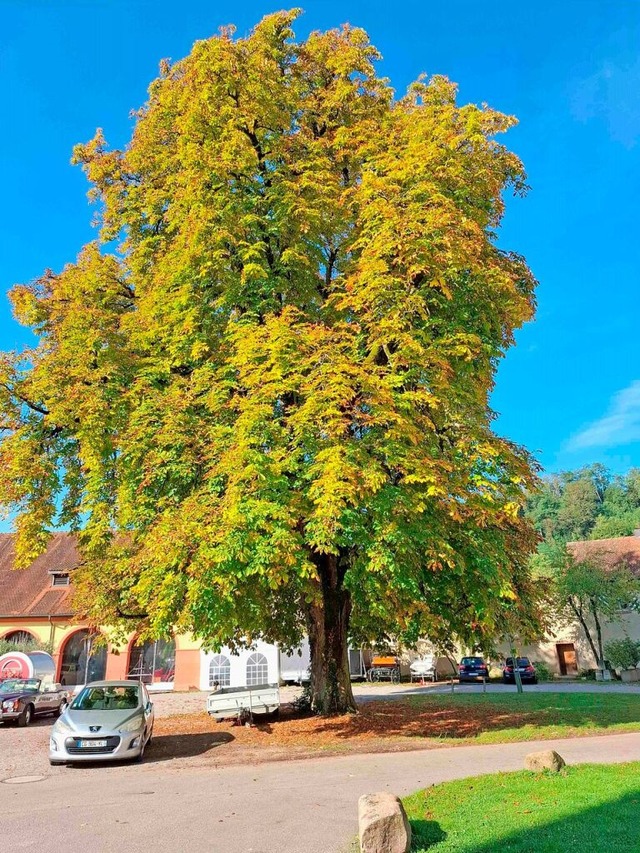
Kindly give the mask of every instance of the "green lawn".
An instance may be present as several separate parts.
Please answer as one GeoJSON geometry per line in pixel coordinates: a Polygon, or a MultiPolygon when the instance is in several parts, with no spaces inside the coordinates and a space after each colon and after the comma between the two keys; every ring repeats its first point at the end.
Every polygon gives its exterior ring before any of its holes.
{"type": "Polygon", "coordinates": [[[571,767],[558,774],[522,772],[482,776],[438,785],[415,794],[404,801],[413,829],[413,852],[418,853],[534,853],[637,853],[640,849],[640,762],[616,765],[587,765],[571,767]]]}
{"type": "Polygon", "coordinates": [[[640,731],[640,694],[592,693],[525,693],[521,695],[515,693],[454,695],[450,696],[416,696],[409,700],[414,716],[413,725],[406,727],[405,733],[456,741],[488,743],[558,738],[603,733],[640,731]]]}

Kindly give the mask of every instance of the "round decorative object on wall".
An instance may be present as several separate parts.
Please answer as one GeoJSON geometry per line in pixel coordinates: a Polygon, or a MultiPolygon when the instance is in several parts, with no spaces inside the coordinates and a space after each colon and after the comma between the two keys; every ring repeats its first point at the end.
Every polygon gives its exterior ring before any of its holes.
{"type": "Polygon", "coordinates": [[[29,657],[25,653],[15,652],[10,652],[0,656],[0,681],[16,678],[19,679],[25,679],[33,677],[34,673],[33,669],[33,665],[29,657]]]}

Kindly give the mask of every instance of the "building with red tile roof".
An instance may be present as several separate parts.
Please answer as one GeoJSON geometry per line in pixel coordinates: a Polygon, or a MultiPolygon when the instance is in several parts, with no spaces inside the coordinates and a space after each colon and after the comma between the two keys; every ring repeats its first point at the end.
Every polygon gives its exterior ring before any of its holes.
{"type": "Polygon", "coordinates": [[[588,540],[568,543],[567,547],[576,559],[580,561],[590,558],[595,558],[610,568],[625,564],[629,567],[636,576],[640,577],[640,529],[631,536],[596,540],[588,540]]]}
{"type": "Polygon", "coordinates": [[[63,533],[53,535],[45,553],[39,557],[25,570],[14,569],[15,548],[13,534],[0,534],[0,619],[7,618],[43,617],[68,618],[73,617],[71,572],[78,563],[79,557],[73,537],[63,533]]]}
{"type": "MultiPolygon", "coordinates": [[[[597,664],[578,620],[556,625],[550,635],[537,643],[519,649],[518,653],[535,661],[542,661],[558,676],[577,676],[581,671],[597,669],[597,664]]],[[[607,539],[570,542],[566,546],[577,560],[581,561],[591,558],[611,569],[625,564],[638,577],[640,577],[640,529],[630,536],[607,539]]],[[[604,644],[609,640],[629,637],[640,641],[640,615],[635,611],[623,610],[614,621],[604,623],[602,627],[604,644]]],[[[506,656],[511,652],[505,648],[500,648],[506,656]]]]}
{"type": "Polygon", "coordinates": [[[135,634],[130,635],[123,648],[108,642],[109,629],[91,627],[76,616],[73,604],[73,573],[80,559],[75,537],[68,533],[57,533],[52,535],[45,552],[24,569],[14,568],[15,551],[13,534],[0,534],[0,639],[18,642],[26,641],[52,652],[57,668],[57,679],[68,686],[102,678],[138,677],[157,689],[188,689],[200,686],[201,647],[188,636],[137,644],[135,634]],[[98,635],[103,635],[104,642],[95,642],[98,635]]]}

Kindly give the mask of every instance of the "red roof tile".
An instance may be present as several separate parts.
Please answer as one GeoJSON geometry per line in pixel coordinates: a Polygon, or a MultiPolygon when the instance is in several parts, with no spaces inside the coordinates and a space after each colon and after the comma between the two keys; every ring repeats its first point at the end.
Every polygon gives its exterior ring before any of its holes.
{"type": "Polygon", "coordinates": [[[640,577],[640,537],[636,535],[609,539],[580,541],[568,543],[567,547],[576,559],[582,560],[588,557],[597,557],[602,559],[608,568],[612,568],[623,563],[627,564],[634,574],[640,577]]]}
{"type": "Polygon", "coordinates": [[[73,586],[52,588],[52,572],[70,572],[80,561],[74,538],[70,533],[56,533],[51,538],[47,551],[25,569],[14,569],[14,538],[12,534],[0,534],[0,617],[13,616],[68,616],[73,614],[70,602],[73,586]]]}

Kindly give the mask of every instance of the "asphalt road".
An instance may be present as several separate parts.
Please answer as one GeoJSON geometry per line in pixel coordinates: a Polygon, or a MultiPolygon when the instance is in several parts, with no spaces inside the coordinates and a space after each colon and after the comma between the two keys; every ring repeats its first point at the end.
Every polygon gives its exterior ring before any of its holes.
{"type": "Polygon", "coordinates": [[[8,851],[39,851],[62,847],[68,853],[84,853],[88,849],[99,851],[190,853],[340,853],[356,831],[357,798],[366,791],[389,790],[401,795],[444,780],[522,767],[525,753],[537,749],[556,748],[569,763],[640,760],[640,733],[591,738],[441,749],[397,754],[351,756],[214,769],[154,762],[118,767],[66,768],[64,772],[28,782],[9,777],[0,782],[0,827],[8,851]]]}

